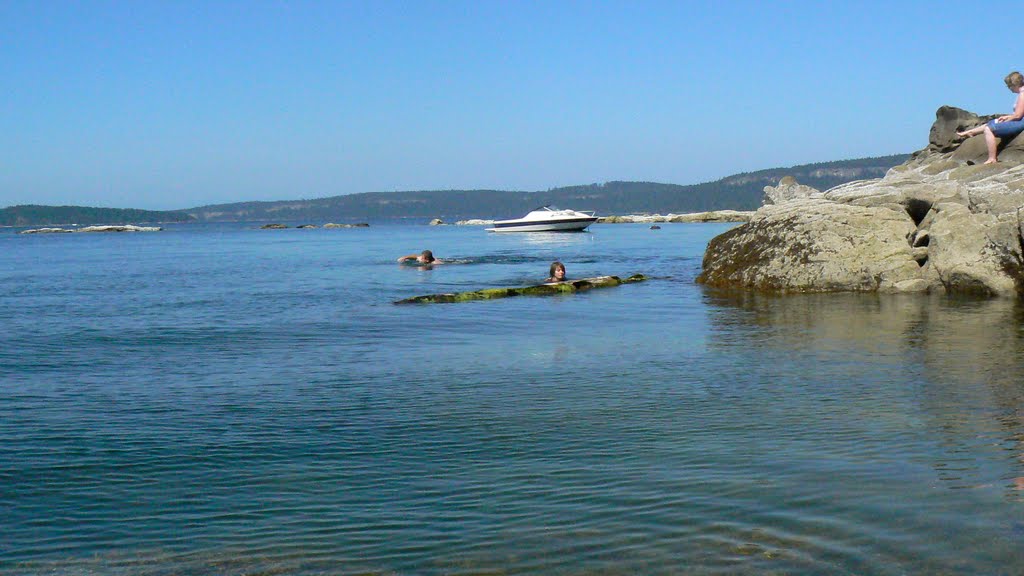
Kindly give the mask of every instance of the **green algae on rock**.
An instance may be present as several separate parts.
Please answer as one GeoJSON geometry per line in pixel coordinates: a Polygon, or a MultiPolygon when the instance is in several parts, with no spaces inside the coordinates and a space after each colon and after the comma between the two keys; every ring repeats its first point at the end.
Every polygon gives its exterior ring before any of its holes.
{"type": "Polygon", "coordinates": [[[647,280],[647,277],[641,274],[635,274],[624,279],[614,276],[602,276],[558,283],[552,283],[514,288],[492,288],[469,292],[426,295],[413,297],[393,302],[397,304],[436,303],[451,303],[478,300],[487,300],[524,295],[537,296],[580,292],[595,288],[601,288],[610,287],[647,280]]]}

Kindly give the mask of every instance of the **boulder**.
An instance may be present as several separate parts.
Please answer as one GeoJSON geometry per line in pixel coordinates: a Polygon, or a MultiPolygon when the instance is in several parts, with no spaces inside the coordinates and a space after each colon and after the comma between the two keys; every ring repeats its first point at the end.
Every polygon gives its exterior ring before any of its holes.
{"type": "Polygon", "coordinates": [[[273,223],[269,224],[261,225],[260,229],[285,229],[289,227],[283,224],[277,223],[273,223]]]}
{"type": "MultiPolygon", "coordinates": [[[[982,164],[987,158],[987,149],[983,135],[962,139],[955,133],[979,126],[1003,114],[993,114],[982,116],[951,106],[941,106],[936,113],[936,119],[929,133],[929,145],[923,152],[930,154],[952,153],[952,157],[957,161],[969,164],[982,164]]],[[[1024,162],[1024,133],[1008,141],[1001,141],[999,156],[1001,161],[1024,162]]]]}
{"type": "Polygon", "coordinates": [[[796,179],[791,176],[786,176],[782,178],[777,186],[767,186],[763,188],[764,194],[762,205],[777,204],[795,199],[806,198],[821,193],[815,188],[797,183],[796,179]]]}
{"type": "Polygon", "coordinates": [[[947,291],[987,296],[1000,295],[1011,296],[1021,292],[1024,282],[1019,225],[1015,214],[998,215],[981,212],[973,212],[965,205],[954,203],[944,203],[935,206],[928,224],[927,250],[933,274],[932,280],[940,283],[947,291]]]}
{"type": "Polygon", "coordinates": [[[705,254],[700,282],[714,286],[739,286],[778,291],[816,292],[838,290],[872,291],[881,290],[896,290],[899,283],[921,277],[907,239],[914,231],[913,223],[906,213],[885,208],[865,207],[808,198],[764,207],[757,212],[751,221],[713,239],[705,254]]]}
{"type": "Polygon", "coordinates": [[[429,225],[432,226],[444,225],[444,221],[443,220],[439,218],[435,218],[429,222],[429,225]]]}
{"type": "Polygon", "coordinates": [[[731,286],[781,292],[864,291],[903,292],[945,292],[992,296],[1024,296],[1024,255],[1021,216],[1024,199],[1024,138],[1015,138],[1001,151],[998,165],[980,165],[974,147],[982,137],[959,140],[954,133],[990,119],[946,105],[937,111],[928,147],[915,153],[905,164],[892,168],[883,178],[846,183],[821,193],[799,189],[795,180],[784,179],[777,187],[766,187],[765,203],[748,222],[715,238],[709,243],[698,282],[713,286],[731,286]]]}

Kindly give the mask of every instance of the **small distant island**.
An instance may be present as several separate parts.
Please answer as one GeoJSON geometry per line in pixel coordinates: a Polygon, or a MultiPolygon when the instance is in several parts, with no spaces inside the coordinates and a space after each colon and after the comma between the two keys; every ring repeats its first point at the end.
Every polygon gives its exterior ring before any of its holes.
{"type": "Polygon", "coordinates": [[[0,209],[0,226],[42,226],[75,225],[87,226],[92,225],[106,225],[136,223],[166,223],[195,221],[194,217],[182,211],[155,211],[136,209],[108,208],[73,206],[18,205],[0,209]]]}
{"type": "Polygon", "coordinates": [[[555,188],[544,191],[457,190],[377,192],[358,193],[306,200],[231,203],[167,211],[69,206],[21,205],[0,209],[0,226],[69,226],[201,222],[362,222],[374,220],[442,220],[448,223],[463,220],[516,218],[543,204],[595,211],[606,218],[626,215],[706,213],[729,210],[752,211],[760,206],[764,187],[777,185],[783,177],[790,176],[818,189],[826,189],[853,181],[880,178],[891,168],[909,160],[909,154],[894,155],[800,165],[737,174],[711,182],[688,185],[619,181],[555,188]]]}

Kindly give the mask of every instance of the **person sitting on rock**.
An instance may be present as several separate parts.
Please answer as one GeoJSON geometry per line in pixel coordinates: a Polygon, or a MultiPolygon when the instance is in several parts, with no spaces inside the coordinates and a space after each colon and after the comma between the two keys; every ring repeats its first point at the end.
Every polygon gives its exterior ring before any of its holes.
{"type": "Polygon", "coordinates": [[[553,283],[562,282],[567,280],[565,266],[560,261],[555,261],[550,265],[549,272],[549,278],[545,279],[545,283],[553,283]]]}
{"type": "Polygon", "coordinates": [[[984,133],[988,154],[985,164],[992,164],[997,162],[998,147],[998,140],[1009,139],[1024,131],[1024,75],[1017,71],[1008,74],[1004,80],[1007,87],[1018,95],[1015,103],[1013,112],[990,121],[984,125],[961,132],[956,132],[959,137],[966,138],[984,133]]]}
{"type": "Polygon", "coordinates": [[[435,258],[430,250],[425,250],[418,254],[407,255],[398,258],[397,262],[402,263],[410,261],[414,261],[418,264],[433,265],[443,263],[440,259],[435,258]]]}

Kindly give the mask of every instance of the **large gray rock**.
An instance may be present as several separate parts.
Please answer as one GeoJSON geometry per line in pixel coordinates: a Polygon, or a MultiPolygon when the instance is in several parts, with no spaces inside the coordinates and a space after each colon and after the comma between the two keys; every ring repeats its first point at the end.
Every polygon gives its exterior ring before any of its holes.
{"type": "MultiPolygon", "coordinates": [[[[951,106],[941,106],[936,113],[936,120],[929,133],[929,146],[923,151],[929,153],[953,153],[953,158],[964,163],[982,164],[987,158],[987,149],[983,135],[974,136],[965,140],[957,136],[956,132],[977,127],[1003,114],[993,114],[982,116],[951,106]]],[[[1001,141],[999,156],[1001,160],[1020,162],[1024,161],[1024,135],[1019,135],[1008,141],[1001,141]]]]}
{"type": "Polygon", "coordinates": [[[864,207],[808,198],[765,207],[757,211],[752,220],[712,240],[705,255],[703,273],[699,281],[716,286],[740,286],[782,291],[812,291],[850,290],[861,291],[896,290],[899,283],[920,278],[919,265],[915,260],[908,239],[914,231],[914,225],[905,212],[884,208],[864,207]]]}
{"type": "Polygon", "coordinates": [[[1021,217],[1024,200],[1024,138],[1015,138],[1001,151],[998,165],[981,165],[973,148],[981,136],[961,141],[954,134],[988,119],[953,107],[941,107],[930,133],[928,147],[914,154],[908,162],[892,169],[882,179],[851,182],[820,193],[790,194],[799,185],[793,180],[766,189],[765,205],[754,214],[751,221],[710,241],[698,281],[713,286],[738,286],[768,291],[797,292],[850,291],[947,292],[997,296],[1024,296],[1024,256],[1021,217]]]}

